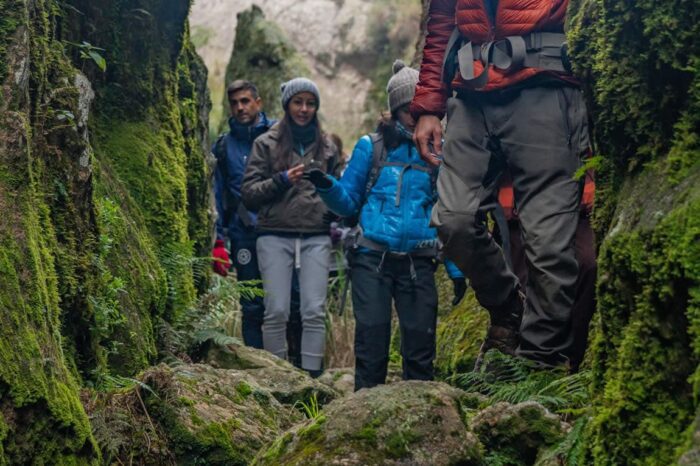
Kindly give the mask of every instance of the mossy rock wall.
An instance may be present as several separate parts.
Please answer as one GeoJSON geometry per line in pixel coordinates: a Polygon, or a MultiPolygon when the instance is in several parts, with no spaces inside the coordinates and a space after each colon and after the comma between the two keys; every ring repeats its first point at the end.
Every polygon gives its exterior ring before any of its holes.
{"type": "Polygon", "coordinates": [[[577,0],[570,5],[569,43],[576,72],[582,77],[593,117],[596,155],[601,156],[594,221],[602,242],[599,255],[598,308],[592,354],[594,376],[593,421],[590,426],[590,464],[673,464],[690,445],[700,392],[700,149],[700,12],[695,1],[631,1],[577,0]]]}
{"type": "Polygon", "coordinates": [[[113,371],[125,375],[132,374],[155,360],[158,343],[157,326],[174,321],[195,300],[197,288],[206,286],[205,259],[195,259],[208,255],[210,244],[210,202],[207,161],[207,116],[210,106],[206,82],[206,70],[190,44],[187,20],[190,2],[185,0],[170,2],[151,0],[120,2],[75,1],[63,8],[61,26],[68,54],[76,65],[81,67],[94,85],[96,96],[89,124],[94,163],[93,191],[95,244],[94,273],[97,277],[96,291],[88,296],[88,318],[80,314],[83,307],[75,311],[94,335],[91,346],[98,347],[96,360],[82,365],[81,371],[113,371]],[[84,59],[84,41],[100,48],[108,66],[104,73],[89,59],[84,59]]]}
{"type": "MultiPolygon", "coordinates": [[[[301,57],[279,26],[265,18],[264,14],[258,6],[254,5],[249,9],[239,13],[233,51],[226,70],[225,86],[237,79],[247,79],[255,84],[264,103],[264,109],[270,117],[278,118],[282,116],[280,85],[284,82],[295,77],[303,76],[308,77],[309,71],[301,57]]],[[[228,131],[227,121],[229,113],[228,97],[225,92],[222,104],[224,108],[221,131],[228,131]]]]}
{"type": "MultiPolygon", "coordinates": [[[[97,460],[98,454],[88,421],[78,396],[78,383],[71,360],[65,357],[61,326],[60,292],[64,287],[59,272],[61,264],[56,255],[62,238],[51,209],[54,183],[46,184],[58,158],[67,166],[75,167],[85,146],[77,128],[69,138],[63,134],[65,123],[57,120],[57,110],[78,104],[78,93],[74,81],[76,73],[53,39],[53,26],[56,19],[53,1],[1,1],[0,41],[0,213],[0,356],[0,464],[88,464],[97,460]]],[[[66,198],[79,193],[84,180],[76,168],[73,190],[65,192],[66,198]]]]}
{"type": "Polygon", "coordinates": [[[77,392],[81,384],[98,386],[111,374],[132,375],[154,361],[158,350],[157,324],[174,320],[190,304],[207,277],[195,274],[195,255],[204,255],[209,246],[209,188],[205,154],[207,109],[206,72],[190,45],[186,23],[189,1],[58,2],[38,0],[2,0],[0,8],[0,284],[0,464],[86,464],[99,460],[100,456],[77,392]],[[92,59],[83,57],[89,50],[83,41],[105,50],[93,50],[106,59],[108,69],[103,73],[92,59]]]}

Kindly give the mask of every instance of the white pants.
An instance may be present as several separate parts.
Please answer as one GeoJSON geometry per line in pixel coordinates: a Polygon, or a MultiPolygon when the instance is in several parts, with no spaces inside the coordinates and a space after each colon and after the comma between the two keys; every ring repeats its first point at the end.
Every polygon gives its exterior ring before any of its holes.
{"type": "Polygon", "coordinates": [[[257,255],[265,293],[264,300],[265,307],[264,322],[262,327],[264,349],[285,360],[287,356],[286,327],[289,318],[293,269],[297,267],[300,291],[300,312],[303,326],[301,348],[302,368],[308,370],[318,370],[322,367],[325,345],[325,310],[330,262],[331,241],[329,236],[322,235],[305,238],[298,238],[268,235],[262,235],[257,240],[257,255]]]}

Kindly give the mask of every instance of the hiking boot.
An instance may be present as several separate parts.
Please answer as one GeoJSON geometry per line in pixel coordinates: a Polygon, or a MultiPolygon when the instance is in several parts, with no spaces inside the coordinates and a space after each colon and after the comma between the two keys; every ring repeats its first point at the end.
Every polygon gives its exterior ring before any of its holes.
{"type": "Polygon", "coordinates": [[[519,344],[519,330],[525,304],[525,295],[517,288],[506,301],[503,305],[493,307],[488,310],[491,318],[491,324],[489,328],[485,339],[480,348],[475,364],[474,370],[478,371],[481,367],[486,352],[491,349],[495,349],[506,355],[515,356],[515,352],[519,344]]]}
{"type": "Polygon", "coordinates": [[[515,356],[515,352],[519,344],[519,333],[518,329],[492,325],[488,329],[486,337],[480,348],[475,364],[474,371],[479,371],[483,363],[484,356],[488,350],[495,349],[506,355],[515,356]]]}

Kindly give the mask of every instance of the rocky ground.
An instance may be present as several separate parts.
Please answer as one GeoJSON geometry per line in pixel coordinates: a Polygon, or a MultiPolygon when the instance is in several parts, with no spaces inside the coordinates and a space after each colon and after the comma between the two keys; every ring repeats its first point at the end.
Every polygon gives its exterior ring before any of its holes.
{"type": "Polygon", "coordinates": [[[149,369],[129,386],[101,394],[84,392],[83,399],[97,439],[108,463],[174,464],[341,465],[533,465],[555,465],[556,453],[551,449],[564,439],[572,427],[535,400],[515,403],[496,402],[478,393],[471,393],[442,382],[401,381],[393,377],[390,384],[352,393],[352,369],[330,370],[317,380],[266,352],[237,345],[211,346],[200,363],[161,365],[149,369]]]}

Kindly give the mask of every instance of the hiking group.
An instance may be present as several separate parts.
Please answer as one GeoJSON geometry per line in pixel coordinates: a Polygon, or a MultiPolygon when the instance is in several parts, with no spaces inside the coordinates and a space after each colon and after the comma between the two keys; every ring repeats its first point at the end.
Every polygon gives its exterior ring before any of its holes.
{"type": "Polygon", "coordinates": [[[454,283],[455,305],[463,298],[469,282],[479,302],[490,314],[490,324],[476,364],[478,369],[490,349],[531,360],[533,367],[578,369],[585,351],[589,323],[594,307],[595,258],[593,234],[588,219],[593,200],[593,177],[575,177],[590,152],[586,109],[576,79],[570,74],[563,27],[568,0],[431,0],[420,72],[396,61],[387,87],[389,111],[382,115],[375,132],[359,138],[347,162],[339,147],[340,141],[324,133],[319,120],[320,92],[314,81],[298,77],[281,85],[282,119],[268,120],[255,84],[241,79],[226,89],[230,105],[229,131],[214,143],[217,238],[213,252],[215,272],[225,276],[233,266],[239,280],[261,280],[264,298],[241,298],[244,344],[264,349],[281,358],[289,358],[315,378],[322,373],[325,348],[325,308],[333,242],[343,235],[349,269],[355,325],[355,390],[386,382],[393,306],[398,314],[404,379],[432,380],[434,372],[438,299],[434,274],[440,258],[454,283]],[[290,316],[298,315],[297,324],[290,329],[290,316]]]}

